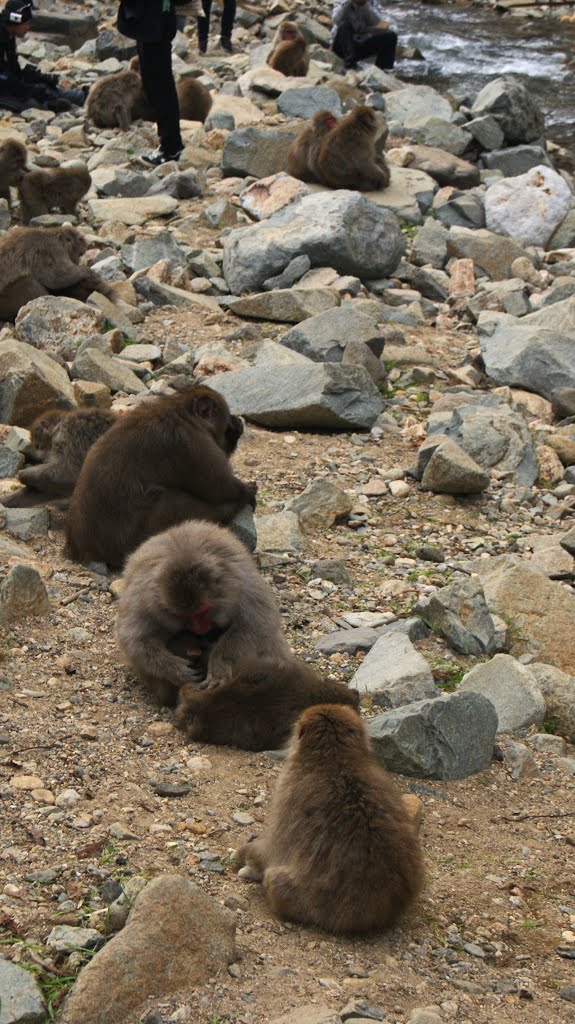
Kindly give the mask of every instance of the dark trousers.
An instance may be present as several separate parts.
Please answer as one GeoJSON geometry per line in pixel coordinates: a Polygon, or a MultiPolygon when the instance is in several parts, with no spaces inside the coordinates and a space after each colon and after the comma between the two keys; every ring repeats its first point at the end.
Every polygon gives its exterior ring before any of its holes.
{"type": "MultiPolygon", "coordinates": [[[[220,34],[223,39],[231,39],[232,32],[236,14],[236,0],[221,0],[223,8],[221,23],[221,30],[220,34]]],[[[202,5],[204,12],[204,16],[197,19],[198,27],[198,39],[200,43],[207,44],[209,32],[210,15],[212,4],[212,0],[202,0],[202,5]]]]}
{"type": "Polygon", "coordinates": [[[154,111],[161,148],[165,154],[174,154],[183,148],[183,144],[180,132],[178,97],[172,67],[172,52],[170,39],[157,42],[149,42],[137,41],[137,49],[140,62],[140,72],[144,91],[147,99],[154,111]]]}
{"type": "Polygon", "coordinates": [[[344,21],[338,28],[332,47],[335,53],[342,58],[347,66],[371,56],[376,56],[376,65],[381,69],[393,69],[398,35],[390,29],[376,29],[367,36],[360,39],[354,38],[353,26],[348,22],[344,21]]]}

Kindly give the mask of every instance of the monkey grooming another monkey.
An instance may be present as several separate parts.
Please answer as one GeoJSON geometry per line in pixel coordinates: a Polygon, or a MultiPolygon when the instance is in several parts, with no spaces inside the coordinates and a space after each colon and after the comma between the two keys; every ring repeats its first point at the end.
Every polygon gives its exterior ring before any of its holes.
{"type": "Polygon", "coordinates": [[[216,392],[206,386],[194,386],[176,395],[159,398],[125,415],[93,445],[84,462],[71,500],[67,526],[67,550],[75,560],[101,560],[120,569],[126,556],[151,536],[188,519],[202,519],[226,524],[246,503],[255,508],[256,484],[243,482],[234,476],[228,461],[243,430],[243,422],[231,413],[225,400],[216,392]]]}
{"type": "Polygon", "coordinates": [[[26,224],[34,217],[48,213],[56,206],[62,213],[75,215],[77,211],[77,204],[89,190],[91,183],[91,176],[86,165],[80,161],[72,161],[57,168],[41,169],[28,172],[19,183],[18,190],[20,201],[20,212],[23,220],[26,224]]]}
{"type": "Polygon", "coordinates": [[[140,75],[132,68],[103,77],[91,87],[86,100],[86,116],[96,127],[103,128],[119,127],[123,132],[127,132],[133,119],[132,111],[135,104],[142,101],[143,91],[140,75]]]}
{"type": "Polygon", "coordinates": [[[187,683],[196,685],[202,681],[203,670],[183,658],[175,656],[168,648],[169,641],[183,630],[200,640],[214,630],[216,638],[208,649],[205,687],[219,686],[230,678],[238,661],[246,657],[290,657],[290,650],[282,632],[281,618],[271,589],[244,546],[226,529],[209,522],[185,522],[153,537],[140,546],[128,560],[123,578],[125,583],[118,605],[116,636],[132,670],[153,693],[161,704],[175,705],[180,687],[187,683]]]}
{"type": "Polygon", "coordinates": [[[322,184],[335,189],[356,189],[362,191],[378,190],[387,187],[390,181],[390,172],[384,157],[376,153],[376,143],[378,138],[385,130],[384,118],[369,106],[358,106],[337,123],[337,127],[327,134],[321,146],[315,165],[316,176],[322,184]]]}
{"type": "Polygon", "coordinates": [[[288,758],[279,778],[262,834],[238,852],[243,876],[261,879],[273,912],[282,918],[316,926],[335,933],[366,932],[391,926],[423,885],[423,859],[414,825],[407,813],[400,794],[386,771],[377,763],[370,750],[367,732],[357,712],[342,705],[318,705],[308,708],[296,722],[288,758]]]}
{"type": "Polygon", "coordinates": [[[267,63],[274,69],[287,76],[300,77],[305,77],[309,69],[309,58],[305,38],[296,23],[288,20],[281,23],[272,43],[272,49],[267,58],[267,63]]]}
{"type": "Polygon", "coordinates": [[[96,409],[81,410],[50,410],[38,417],[31,426],[32,444],[42,464],[25,468],[18,473],[18,480],[30,489],[41,492],[42,496],[66,497],[71,494],[88,450],[98,438],[116,422],[117,416],[112,411],[96,409]]]}
{"type": "Polygon", "coordinates": [[[6,199],[11,210],[11,203],[10,186],[18,186],[26,175],[27,151],[23,143],[16,139],[9,138],[0,143],[0,198],[6,199]]]}
{"type": "Polygon", "coordinates": [[[313,704],[346,704],[357,710],[359,706],[359,693],[342,684],[326,679],[305,663],[295,658],[281,660],[269,658],[250,658],[237,666],[231,679],[212,690],[198,690],[197,686],[187,685],[180,690],[175,722],[186,734],[188,739],[216,744],[224,744],[254,751],[280,748],[288,739],[296,720],[303,710],[313,704]]]}
{"type": "Polygon", "coordinates": [[[287,157],[287,170],[290,175],[302,181],[311,182],[317,182],[318,178],[315,169],[320,150],[324,140],[331,131],[336,128],[338,121],[330,111],[324,109],[314,114],[308,123],[304,125],[290,146],[287,157]]]}

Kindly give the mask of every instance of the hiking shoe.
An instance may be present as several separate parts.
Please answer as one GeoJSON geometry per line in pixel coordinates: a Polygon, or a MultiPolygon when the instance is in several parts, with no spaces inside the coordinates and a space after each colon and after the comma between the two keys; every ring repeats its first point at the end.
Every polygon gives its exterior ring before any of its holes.
{"type": "Polygon", "coordinates": [[[165,152],[161,146],[150,154],[143,155],[143,160],[149,164],[154,166],[158,166],[171,161],[178,161],[183,151],[183,147],[171,153],[165,152]]]}

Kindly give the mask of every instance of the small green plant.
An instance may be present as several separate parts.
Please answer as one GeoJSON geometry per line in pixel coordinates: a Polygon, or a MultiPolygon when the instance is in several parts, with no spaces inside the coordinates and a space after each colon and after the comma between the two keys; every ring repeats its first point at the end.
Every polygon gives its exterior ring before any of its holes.
{"type": "Polygon", "coordinates": [[[558,716],[551,716],[542,722],[542,730],[546,733],[550,734],[555,735],[560,733],[560,720],[558,716]]]}
{"type": "Polygon", "coordinates": [[[436,685],[445,692],[454,692],[458,687],[466,671],[467,670],[458,663],[447,659],[439,658],[432,663],[432,669],[436,685]]]}

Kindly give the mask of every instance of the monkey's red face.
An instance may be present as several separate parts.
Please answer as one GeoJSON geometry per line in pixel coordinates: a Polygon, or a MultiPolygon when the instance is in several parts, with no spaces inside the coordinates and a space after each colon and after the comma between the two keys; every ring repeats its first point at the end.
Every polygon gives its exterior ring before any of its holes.
{"type": "Polygon", "coordinates": [[[297,36],[297,30],[290,28],[285,28],[282,33],[282,38],[287,41],[288,40],[294,40],[297,36]]]}
{"type": "Polygon", "coordinates": [[[197,606],[193,611],[185,613],[185,626],[193,633],[197,635],[202,635],[208,633],[212,624],[212,605],[210,601],[205,601],[197,606]]]}

